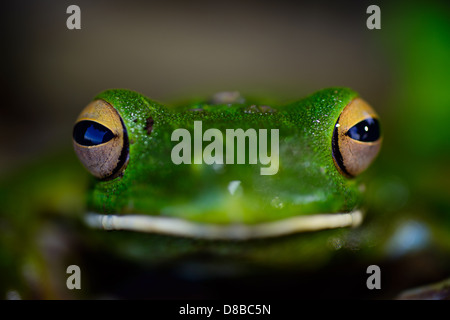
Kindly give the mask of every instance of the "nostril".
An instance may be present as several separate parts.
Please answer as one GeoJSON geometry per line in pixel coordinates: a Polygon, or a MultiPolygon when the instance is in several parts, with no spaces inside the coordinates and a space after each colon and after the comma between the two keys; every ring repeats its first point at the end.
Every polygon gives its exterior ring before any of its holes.
{"type": "Polygon", "coordinates": [[[152,117],[149,117],[148,119],[147,117],[145,129],[147,132],[149,136],[152,133],[153,129],[154,121],[152,117]]]}

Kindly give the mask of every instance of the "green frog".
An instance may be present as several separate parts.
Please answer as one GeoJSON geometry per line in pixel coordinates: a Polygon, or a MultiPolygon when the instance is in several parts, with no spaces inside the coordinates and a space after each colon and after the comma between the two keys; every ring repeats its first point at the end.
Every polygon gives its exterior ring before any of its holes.
{"type": "Polygon", "coordinates": [[[88,214],[85,219],[91,227],[110,230],[127,230],[210,240],[243,240],[281,236],[298,232],[356,226],[361,222],[363,214],[360,207],[364,184],[357,178],[371,163],[379,151],[382,140],[378,116],[372,108],[353,91],[343,88],[333,88],[320,91],[302,100],[286,105],[270,106],[244,102],[240,97],[231,98],[223,93],[210,102],[202,102],[170,109],[135,92],[124,90],[109,90],[100,94],[81,113],[74,127],[73,142],[75,150],[80,160],[96,179],[88,193],[88,214]],[[181,127],[185,135],[182,142],[178,134],[181,127]],[[266,165],[259,161],[262,156],[266,165]]]}
{"type": "Polygon", "coordinates": [[[75,242],[102,254],[107,252],[137,262],[155,265],[181,257],[204,253],[225,259],[280,267],[293,266],[310,269],[327,264],[337,252],[348,231],[360,225],[364,217],[363,198],[365,186],[360,176],[378,154],[382,141],[379,116],[356,92],[346,88],[330,88],[315,93],[301,100],[283,105],[270,104],[246,99],[235,93],[220,93],[205,101],[196,101],[169,108],[130,90],[108,90],[95,97],[80,114],[73,128],[73,145],[80,162],[72,155],[58,154],[33,165],[20,177],[12,176],[13,183],[5,179],[2,185],[3,219],[8,226],[2,236],[2,262],[6,265],[20,265],[4,282],[6,288],[28,286],[30,281],[39,283],[39,296],[59,296],[52,284],[56,268],[63,278],[61,262],[69,260],[86,270],[76,250],[62,253],[66,258],[51,258],[46,237],[62,237],[69,248],[75,242]],[[21,195],[29,201],[7,201],[21,195]],[[33,275],[31,280],[23,276],[24,271],[33,275]],[[89,179],[81,164],[92,174],[89,179]]]}
{"type": "Polygon", "coordinates": [[[98,237],[123,256],[133,255],[140,260],[158,261],[184,254],[204,252],[281,266],[293,264],[314,267],[330,259],[333,252],[328,243],[340,239],[341,228],[357,227],[363,219],[362,199],[365,187],[359,176],[373,161],[380,149],[382,139],[378,114],[352,90],[345,88],[330,88],[318,92],[304,99],[284,105],[268,105],[245,100],[235,93],[219,93],[207,101],[199,101],[170,109],[135,92],[124,90],[109,90],[98,95],[81,113],[74,126],[73,143],[79,159],[95,178],[87,195],[87,213],[84,218],[88,227],[114,232],[96,232],[98,237]],[[321,233],[313,237],[308,232],[335,229],[336,233],[321,233]],[[186,134],[182,139],[179,129],[186,134]]]}

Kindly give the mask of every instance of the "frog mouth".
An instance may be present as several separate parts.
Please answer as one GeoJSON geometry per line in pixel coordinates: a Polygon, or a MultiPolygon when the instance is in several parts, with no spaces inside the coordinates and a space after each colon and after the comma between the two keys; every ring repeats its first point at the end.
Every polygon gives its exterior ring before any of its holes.
{"type": "Polygon", "coordinates": [[[306,232],[347,227],[356,227],[361,224],[363,217],[363,213],[359,210],[355,210],[347,213],[335,213],[297,216],[275,221],[248,225],[242,224],[223,224],[203,223],[185,220],[178,218],[155,216],[141,215],[119,215],[101,214],[90,212],[86,214],[85,221],[89,227],[98,229],[109,230],[124,230],[148,233],[161,234],[181,237],[212,240],[246,240],[277,237],[302,232],[306,232]]]}

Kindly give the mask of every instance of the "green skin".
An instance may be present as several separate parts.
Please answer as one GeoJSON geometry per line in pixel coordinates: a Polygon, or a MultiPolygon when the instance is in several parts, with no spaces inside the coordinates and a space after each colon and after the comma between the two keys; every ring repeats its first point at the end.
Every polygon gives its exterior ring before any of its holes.
{"type": "MultiPolygon", "coordinates": [[[[128,131],[130,143],[130,160],[122,176],[108,181],[93,180],[87,199],[89,212],[104,214],[134,214],[167,216],[195,222],[225,225],[233,223],[252,224],[279,220],[290,217],[323,213],[348,212],[358,207],[362,200],[358,179],[347,179],[339,173],[332,159],[331,140],[334,126],[342,110],[358,94],[346,88],[333,88],[321,91],[297,102],[284,106],[273,107],[278,112],[268,113],[248,113],[241,111],[256,103],[228,106],[210,105],[200,102],[177,108],[169,109],[134,92],[122,90],[110,90],[102,93],[93,99],[104,99],[118,110],[128,131]],[[202,120],[203,132],[208,128],[227,129],[243,128],[275,128],[279,129],[280,145],[280,168],[276,175],[260,175],[260,164],[229,164],[217,172],[212,165],[183,164],[175,165],[171,159],[171,150],[179,142],[171,141],[172,132],[178,128],[186,128],[192,132],[194,120],[202,120]],[[232,180],[241,180],[241,191],[231,196],[227,187],[232,180]],[[147,120],[150,116],[154,119],[153,130],[149,136],[146,129],[147,120]],[[191,110],[202,108],[204,112],[191,110]]],[[[206,253],[279,267],[294,266],[305,268],[315,268],[326,263],[336,253],[329,245],[330,238],[344,236],[345,232],[341,229],[324,232],[300,233],[289,236],[245,241],[218,241],[153,234],[121,231],[107,232],[95,230],[91,241],[135,260],[156,263],[191,254],[206,253]]]]}
{"type": "MultiPolygon", "coordinates": [[[[278,111],[270,113],[246,112],[250,104],[212,105],[201,103],[175,109],[169,109],[137,93],[123,90],[110,90],[102,93],[95,98],[105,100],[118,110],[126,126],[130,142],[130,161],[122,176],[109,181],[97,181],[89,193],[89,209],[97,213],[138,214],[169,216],[198,222],[223,224],[238,223],[249,224],[272,221],[294,216],[321,213],[349,212],[359,205],[361,198],[357,180],[345,178],[338,172],[333,161],[331,145],[334,126],[344,107],[357,96],[355,92],[341,88],[331,88],[319,92],[307,98],[285,106],[271,106],[278,111]],[[229,164],[217,171],[213,165],[181,164],[176,166],[171,159],[171,150],[178,143],[171,140],[172,132],[178,128],[185,128],[193,132],[193,123],[202,120],[203,132],[209,128],[217,128],[223,132],[227,129],[252,128],[279,129],[280,149],[279,155],[280,165],[278,173],[271,175],[260,175],[261,164],[229,164]],[[226,187],[232,180],[240,180],[243,192],[239,195],[231,195],[226,187]],[[147,133],[146,127],[149,116],[154,119],[152,134],[147,133]],[[199,108],[205,111],[190,111],[199,108]]],[[[203,147],[210,143],[204,142],[203,147]]]]}

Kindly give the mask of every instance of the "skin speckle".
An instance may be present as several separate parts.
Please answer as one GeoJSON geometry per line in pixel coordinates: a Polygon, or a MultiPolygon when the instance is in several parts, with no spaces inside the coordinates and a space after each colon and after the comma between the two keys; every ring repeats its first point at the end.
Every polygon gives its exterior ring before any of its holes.
{"type": "Polygon", "coordinates": [[[205,110],[201,108],[191,108],[193,109],[189,109],[189,111],[198,112],[202,112],[205,110]]]}
{"type": "Polygon", "coordinates": [[[154,121],[152,117],[148,118],[147,117],[145,129],[148,135],[150,135],[152,133],[153,129],[154,121]]]}
{"type": "Polygon", "coordinates": [[[101,213],[122,213],[129,199],[134,199],[136,213],[153,215],[162,213],[162,209],[170,205],[179,207],[170,212],[172,216],[201,222],[228,223],[236,217],[227,213],[240,211],[240,223],[253,223],[277,220],[284,217],[317,212],[317,204],[292,201],[313,194],[325,194],[327,201],[321,204],[320,211],[339,212],[353,209],[359,201],[359,190],[354,188],[354,182],[343,177],[335,168],[331,153],[331,139],[335,123],[345,104],[357,94],[346,88],[323,90],[290,104],[269,106],[255,103],[248,104],[222,105],[194,104],[168,108],[137,93],[125,90],[110,90],[98,95],[103,99],[113,102],[130,132],[130,138],[134,143],[130,151],[130,160],[122,178],[113,180],[108,183],[98,182],[89,194],[89,209],[101,213]],[[217,174],[215,167],[203,165],[193,172],[188,165],[175,166],[169,159],[174,143],[170,137],[175,128],[185,128],[191,131],[195,120],[203,120],[203,128],[217,128],[223,132],[227,129],[240,128],[270,129],[275,128],[280,130],[280,138],[284,141],[280,147],[280,171],[272,177],[260,176],[260,166],[237,165],[223,166],[223,174],[217,174]],[[230,194],[222,194],[230,180],[241,180],[246,191],[244,197],[230,199],[230,194]],[[273,208],[270,202],[276,194],[281,195],[285,206],[281,209],[273,208]],[[334,97],[333,92],[337,90],[339,99],[343,101],[342,105],[331,103],[334,97]],[[277,111],[248,113],[243,111],[252,106],[259,111],[277,111]],[[190,112],[189,109],[202,107],[207,112],[190,112]],[[120,103],[115,103],[117,96],[123,97],[120,103]],[[327,168],[325,173],[319,171],[321,167],[327,168]]]}
{"type": "Polygon", "coordinates": [[[277,112],[277,110],[269,106],[265,105],[258,106],[256,105],[252,105],[244,109],[244,113],[258,113],[262,115],[264,114],[268,114],[277,112]]]}

